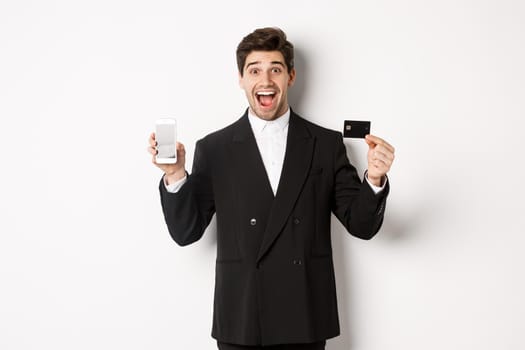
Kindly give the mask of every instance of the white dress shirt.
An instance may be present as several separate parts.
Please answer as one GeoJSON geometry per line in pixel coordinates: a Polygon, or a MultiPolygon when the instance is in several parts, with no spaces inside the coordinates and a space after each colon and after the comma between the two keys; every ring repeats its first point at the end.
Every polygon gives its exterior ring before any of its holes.
{"type": "Polygon", "coordinates": [[[276,194],[283,166],[286,148],[287,139],[290,114],[290,108],[285,114],[271,121],[264,120],[256,116],[249,112],[248,116],[251,127],[254,134],[257,145],[274,195],[276,194]]]}
{"type": "MultiPolygon", "coordinates": [[[[290,118],[290,110],[289,107],[285,114],[273,120],[269,121],[264,120],[249,112],[248,117],[266,172],[274,195],[276,194],[283,166],[286,149],[289,122],[290,118]]],[[[168,185],[164,182],[168,192],[175,193],[181,188],[188,178],[186,176],[172,184],[168,185]]],[[[376,186],[370,183],[365,175],[367,182],[376,194],[385,188],[386,181],[384,181],[381,187],[376,186]]]]}

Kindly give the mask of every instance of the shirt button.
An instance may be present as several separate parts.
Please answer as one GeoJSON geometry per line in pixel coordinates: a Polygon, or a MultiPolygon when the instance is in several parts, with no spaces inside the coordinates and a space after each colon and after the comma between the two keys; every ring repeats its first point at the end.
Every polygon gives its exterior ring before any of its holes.
{"type": "Polygon", "coordinates": [[[293,260],[293,264],[296,265],[302,265],[302,260],[298,259],[294,259],[296,260],[293,260]]]}
{"type": "Polygon", "coordinates": [[[250,225],[253,226],[257,225],[256,224],[256,219],[254,218],[253,217],[250,221],[250,225]]]}
{"type": "Polygon", "coordinates": [[[300,221],[298,218],[295,218],[293,221],[294,224],[297,225],[301,222],[300,221]]]}

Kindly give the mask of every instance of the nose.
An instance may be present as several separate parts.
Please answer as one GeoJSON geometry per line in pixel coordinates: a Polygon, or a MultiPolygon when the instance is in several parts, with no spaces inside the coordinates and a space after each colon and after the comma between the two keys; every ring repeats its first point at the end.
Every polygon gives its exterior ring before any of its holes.
{"type": "Polygon", "coordinates": [[[261,75],[261,83],[266,86],[272,85],[271,84],[271,77],[270,72],[266,72],[261,75]]]}

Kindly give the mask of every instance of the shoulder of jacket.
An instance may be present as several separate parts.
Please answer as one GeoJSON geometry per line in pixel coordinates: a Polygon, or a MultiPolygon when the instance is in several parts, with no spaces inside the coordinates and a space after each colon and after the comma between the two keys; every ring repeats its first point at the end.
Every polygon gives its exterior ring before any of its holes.
{"type": "Polygon", "coordinates": [[[336,138],[340,138],[342,137],[342,133],[338,131],[327,128],[314,123],[304,118],[299,115],[295,114],[295,116],[299,121],[299,122],[304,124],[313,135],[323,137],[336,138]]]}
{"type": "Polygon", "coordinates": [[[197,143],[204,144],[210,144],[215,145],[219,142],[223,142],[231,139],[234,130],[236,129],[238,124],[242,118],[221,129],[212,132],[197,141],[197,143]]]}

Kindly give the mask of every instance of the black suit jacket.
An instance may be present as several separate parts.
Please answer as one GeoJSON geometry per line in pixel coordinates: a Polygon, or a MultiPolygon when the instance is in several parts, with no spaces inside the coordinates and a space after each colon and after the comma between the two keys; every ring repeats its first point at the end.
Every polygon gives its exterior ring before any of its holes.
{"type": "Polygon", "coordinates": [[[279,185],[274,197],[246,112],[237,122],[198,141],[196,146],[192,173],[178,193],[168,193],[161,181],[160,189],[163,212],[171,236],[181,246],[191,244],[201,238],[215,212],[217,223],[217,256],[212,336],[222,342],[249,345],[264,345],[315,342],[340,335],[330,232],[330,220],[332,211],[350,233],[362,239],[371,239],[381,227],[388,187],[377,196],[366,182],[361,182],[354,167],[349,163],[340,133],[317,126],[291,112],[285,158],[279,185]]]}

